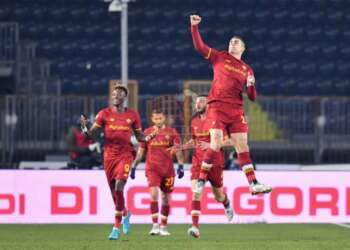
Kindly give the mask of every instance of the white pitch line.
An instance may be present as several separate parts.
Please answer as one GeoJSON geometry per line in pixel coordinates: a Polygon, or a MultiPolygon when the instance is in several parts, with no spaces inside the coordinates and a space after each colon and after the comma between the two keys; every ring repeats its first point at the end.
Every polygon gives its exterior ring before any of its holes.
{"type": "Polygon", "coordinates": [[[334,225],[335,225],[346,228],[350,229],[350,225],[341,223],[334,223],[334,225]]]}

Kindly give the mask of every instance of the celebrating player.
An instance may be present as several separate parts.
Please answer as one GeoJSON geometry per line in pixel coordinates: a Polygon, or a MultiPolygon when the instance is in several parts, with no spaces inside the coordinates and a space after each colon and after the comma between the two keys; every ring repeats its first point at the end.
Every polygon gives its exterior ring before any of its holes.
{"type": "MultiPolygon", "coordinates": [[[[191,178],[192,190],[194,190],[200,175],[201,165],[205,151],[210,145],[210,138],[209,131],[204,129],[207,107],[207,96],[198,96],[196,99],[195,106],[196,114],[191,121],[191,139],[184,145],[172,147],[173,150],[195,149],[192,159],[191,178]]],[[[212,167],[208,173],[207,178],[211,184],[214,196],[217,201],[223,204],[227,218],[230,222],[233,217],[233,212],[230,206],[230,202],[223,188],[224,153],[222,149],[219,154],[216,155],[217,158],[212,167]]],[[[199,217],[201,209],[201,193],[192,192],[192,209],[191,213],[192,217],[192,227],[188,229],[188,234],[196,238],[200,238],[199,225],[199,217]]],[[[230,143],[230,140],[225,140],[224,143],[230,143]]]]}
{"type": "Polygon", "coordinates": [[[151,139],[153,135],[151,132],[146,138],[142,132],[139,114],[135,111],[124,107],[124,102],[128,94],[128,90],[123,85],[116,85],[112,93],[112,106],[103,109],[97,114],[94,125],[89,129],[87,120],[85,116],[81,116],[81,127],[86,136],[90,138],[95,138],[102,130],[105,136],[104,155],[104,168],[115,205],[115,221],[114,226],[109,236],[109,240],[117,240],[120,236],[120,225],[123,224],[123,233],[127,234],[130,226],[130,214],[125,207],[123,190],[129,174],[130,167],[133,162],[135,154],[131,141],[132,132],[139,142],[143,142],[151,139]]]}
{"type": "MultiPolygon", "coordinates": [[[[165,125],[166,118],[163,112],[159,111],[154,111],[152,114],[152,121],[154,125],[145,130],[145,135],[151,135],[156,133],[157,135],[146,143],[141,144],[132,168],[131,174],[131,178],[135,179],[135,171],[138,164],[142,159],[145,152],[147,149],[146,164],[146,174],[150,191],[151,200],[150,204],[150,208],[153,225],[149,235],[159,235],[166,236],[170,235],[167,229],[167,220],[170,209],[169,203],[172,190],[173,192],[175,172],[173,164],[173,157],[168,148],[181,143],[180,137],[176,130],[165,125]],[[161,225],[159,226],[158,220],[159,204],[158,206],[159,192],[159,188],[161,192],[161,225]]],[[[183,156],[181,150],[175,154],[179,163],[177,170],[178,178],[182,178],[184,175],[183,162],[183,156]]]]}
{"type": "Polygon", "coordinates": [[[197,15],[191,15],[190,18],[192,36],[195,49],[212,64],[214,75],[212,86],[208,98],[208,105],[207,118],[205,126],[210,132],[210,147],[206,150],[202,164],[200,176],[195,189],[196,193],[201,193],[208,173],[215,163],[215,158],[218,158],[223,141],[223,130],[227,131],[238,154],[238,158],[240,165],[246,176],[250,185],[250,190],[251,194],[268,193],[272,191],[271,187],[263,185],[257,181],[249,151],[248,142],[248,126],[244,115],[242,94],[245,87],[250,100],[254,101],[256,97],[255,78],[252,69],[240,59],[245,49],[245,43],[241,38],[236,36],[232,37],[229,43],[228,51],[218,51],[207,46],[202,40],[198,28],[201,21],[201,17],[197,15]]]}

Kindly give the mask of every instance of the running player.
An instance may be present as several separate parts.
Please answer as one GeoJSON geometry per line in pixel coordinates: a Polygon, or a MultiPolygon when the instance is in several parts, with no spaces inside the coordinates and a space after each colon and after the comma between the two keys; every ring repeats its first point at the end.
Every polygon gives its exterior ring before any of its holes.
{"type": "Polygon", "coordinates": [[[241,58],[245,48],[245,44],[242,38],[236,36],[232,37],[229,43],[228,51],[219,51],[209,47],[202,41],[198,27],[201,21],[201,17],[197,15],[191,15],[190,18],[192,36],[195,49],[206,59],[212,64],[214,74],[212,86],[208,96],[208,104],[207,119],[205,127],[210,131],[210,148],[206,150],[202,164],[200,176],[195,189],[196,193],[201,193],[205,183],[206,177],[215,162],[216,155],[220,154],[223,141],[224,129],[228,132],[235,148],[237,152],[240,165],[246,176],[250,185],[250,190],[252,194],[267,193],[271,192],[271,187],[263,185],[257,181],[249,151],[248,140],[248,126],[244,115],[243,106],[243,100],[242,96],[244,88],[246,88],[248,97],[253,102],[256,98],[255,79],[253,71],[250,66],[243,62],[241,58]]]}
{"type": "MultiPolygon", "coordinates": [[[[170,235],[167,229],[167,221],[170,209],[169,201],[172,190],[173,192],[175,172],[173,164],[173,156],[168,148],[181,143],[180,137],[176,130],[165,125],[166,118],[163,112],[159,111],[153,111],[152,116],[152,121],[154,125],[145,130],[145,135],[151,135],[157,132],[157,135],[146,143],[140,145],[138,152],[131,171],[131,178],[135,179],[135,171],[138,164],[147,150],[146,165],[145,169],[151,196],[150,208],[153,225],[149,235],[156,235],[166,236],[170,235]],[[161,222],[160,227],[158,222],[159,218],[159,207],[158,203],[159,197],[159,188],[161,193],[161,222]]],[[[181,151],[177,151],[176,156],[179,164],[177,170],[178,178],[182,178],[184,175],[183,163],[184,159],[181,151]]]]}
{"type": "MultiPolygon", "coordinates": [[[[204,126],[206,118],[207,104],[207,96],[202,95],[196,98],[195,105],[196,114],[191,121],[191,139],[185,144],[180,146],[176,146],[172,148],[173,151],[189,149],[196,149],[192,157],[191,180],[192,190],[195,189],[200,174],[201,164],[205,151],[210,145],[210,136],[208,130],[204,130],[204,126]]],[[[207,178],[211,184],[213,193],[216,200],[217,201],[223,204],[228,221],[231,221],[233,217],[233,212],[228,198],[223,188],[224,153],[222,149],[219,154],[215,155],[218,157],[209,172],[207,178]]],[[[196,238],[200,238],[199,225],[199,219],[201,208],[201,193],[192,192],[192,209],[191,213],[192,219],[192,227],[188,229],[188,234],[196,238]]],[[[230,140],[223,141],[229,146],[230,140]]]]}
{"type": "Polygon", "coordinates": [[[112,105],[99,111],[96,117],[95,122],[91,128],[88,128],[88,122],[85,116],[81,116],[81,127],[86,136],[93,139],[101,132],[105,134],[104,155],[104,168],[115,206],[115,222],[109,237],[110,240],[117,240],[120,236],[120,225],[123,224],[123,233],[127,234],[129,231],[131,215],[125,207],[124,200],[124,189],[135,154],[131,141],[131,136],[134,133],[138,141],[142,142],[150,140],[154,134],[150,133],[146,138],[142,132],[139,114],[135,111],[124,107],[124,102],[129,92],[124,86],[117,84],[111,95],[112,105]]]}

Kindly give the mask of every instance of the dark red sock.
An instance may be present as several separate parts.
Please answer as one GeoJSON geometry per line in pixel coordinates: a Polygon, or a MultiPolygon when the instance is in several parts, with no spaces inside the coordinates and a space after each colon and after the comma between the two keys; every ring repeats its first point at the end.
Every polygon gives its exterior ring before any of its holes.
{"type": "Polygon", "coordinates": [[[249,152],[245,152],[243,153],[239,153],[238,156],[238,160],[241,168],[244,172],[246,176],[249,183],[249,184],[258,182],[257,181],[255,175],[254,169],[251,158],[250,159],[250,154],[249,152]]]}
{"type": "Polygon", "coordinates": [[[122,217],[125,209],[124,202],[124,196],[123,191],[117,191],[115,192],[116,202],[116,207],[115,218],[115,222],[114,226],[117,228],[119,228],[121,223],[122,217]]]}
{"type": "Polygon", "coordinates": [[[153,224],[158,223],[159,211],[158,201],[151,201],[150,204],[150,208],[152,220],[153,224]]]}
{"type": "Polygon", "coordinates": [[[225,197],[222,203],[225,209],[226,207],[226,209],[229,208],[230,204],[230,202],[226,193],[224,193],[225,197]]]}
{"type": "Polygon", "coordinates": [[[197,200],[192,200],[192,209],[191,213],[192,219],[192,226],[193,226],[198,228],[199,226],[199,219],[201,208],[201,202],[197,200]]]}
{"type": "Polygon", "coordinates": [[[161,210],[161,224],[162,226],[166,226],[167,224],[167,220],[170,210],[170,206],[168,205],[162,205],[161,210]]]}

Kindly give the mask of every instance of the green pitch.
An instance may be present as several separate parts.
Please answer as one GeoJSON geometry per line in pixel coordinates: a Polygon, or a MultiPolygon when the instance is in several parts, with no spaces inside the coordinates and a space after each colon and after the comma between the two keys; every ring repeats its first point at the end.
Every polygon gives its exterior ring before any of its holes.
{"type": "Polygon", "coordinates": [[[172,234],[170,237],[151,236],[147,235],[151,225],[134,225],[129,235],[122,235],[121,239],[117,241],[108,241],[107,237],[111,229],[111,225],[0,225],[0,249],[22,249],[36,250],[43,249],[58,249],[62,250],[73,249],[120,249],[124,250],[128,249],[155,250],[157,249],[168,250],[196,249],[205,250],[215,249],[220,250],[232,249],[236,250],[241,249],[248,250],[252,249],[263,250],[280,250],[289,249],[293,250],[304,249],[322,249],[329,250],[350,249],[350,229],[328,224],[283,224],[275,225],[258,224],[254,225],[203,225],[201,228],[201,239],[190,238],[187,234],[188,225],[170,225],[169,230],[172,234]]]}

